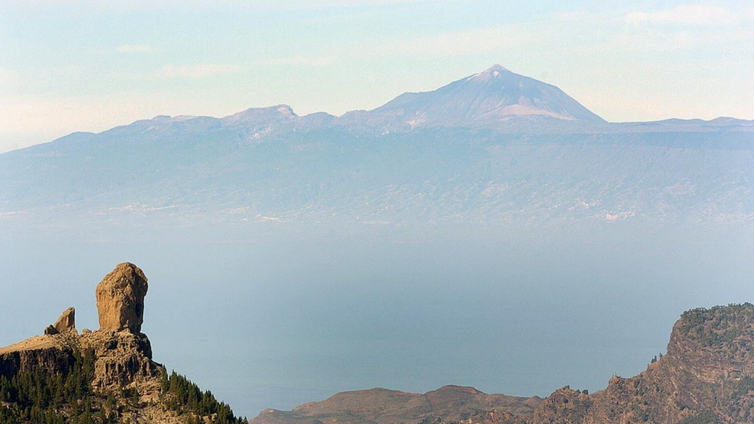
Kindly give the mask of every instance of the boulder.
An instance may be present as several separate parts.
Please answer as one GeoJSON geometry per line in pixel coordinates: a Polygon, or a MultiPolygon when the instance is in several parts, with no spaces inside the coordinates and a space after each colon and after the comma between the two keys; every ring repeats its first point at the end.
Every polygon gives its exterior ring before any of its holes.
{"type": "Polygon", "coordinates": [[[132,263],[121,263],[100,282],[96,289],[96,295],[100,326],[100,330],[109,331],[129,331],[135,334],[140,333],[143,321],[144,305],[144,299],[147,293],[148,287],[147,279],[142,270],[132,263]]]}
{"type": "Polygon", "coordinates": [[[47,335],[54,335],[59,333],[59,331],[52,325],[50,325],[44,329],[44,334],[47,335]]]}
{"type": "Polygon", "coordinates": [[[75,323],[75,308],[71,307],[66,309],[54,324],[54,328],[60,333],[76,332],[75,323]]]}

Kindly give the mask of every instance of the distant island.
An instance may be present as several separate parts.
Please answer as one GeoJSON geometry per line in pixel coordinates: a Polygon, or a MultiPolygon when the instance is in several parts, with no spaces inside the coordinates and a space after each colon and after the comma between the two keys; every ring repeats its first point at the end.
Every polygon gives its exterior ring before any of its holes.
{"type": "MultiPolygon", "coordinates": [[[[537,397],[525,398],[486,394],[470,387],[447,386],[425,394],[376,389],[338,394],[327,400],[302,405],[289,412],[266,410],[249,422],[256,424],[419,424],[438,423],[489,424],[609,424],[642,423],[673,424],[752,423],[754,418],[754,305],[747,303],[686,311],[674,326],[666,355],[652,359],[646,371],[632,378],[613,376],[605,390],[594,393],[563,387],[544,399],[537,397]]],[[[67,309],[55,323],[39,331],[45,333],[0,350],[0,424],[181,423],[246,423],[246,419],[235,416],[230,407],[182,376],[153,361],[150,341],[141,331],[148,283],[143,271],[132,263],[121,263],[100,282],[96,291],[100,329],[77,331],[74,308],[67,309]]]]}
{"type": "Polygon", "coordinates": [[[376,109],[347,112],[339,117],[320,112],[299,117],[287,104],[250,109],[220,118],[204,116],[158,116],[96,133],[77,132],[48,143],[0,155],[0,215],[1,237],[33,238],[38,232],[67,239],[106,232],[108,239],[138,236],[133,229],[149,234],[168,229],[205,234],[228,233],[242,240],[270,228],[329,228],[342,233],[388,234],[426,226],[438,238],[465,225],[481,225],[484,230],[579,223],[609,225],[617,222],[683,225],[747,225],[754,223],[754,148],[754,121],[722,117],[708,121],[672,119],[658,122],[608,123],[557,87],[496,65],[429,92],[405,93],[376,109]]]}

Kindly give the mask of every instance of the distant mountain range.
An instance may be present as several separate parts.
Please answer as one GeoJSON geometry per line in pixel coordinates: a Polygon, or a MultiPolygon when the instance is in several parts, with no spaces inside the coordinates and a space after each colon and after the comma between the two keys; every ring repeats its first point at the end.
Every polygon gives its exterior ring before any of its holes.
{"type": "Polygon", "coordinates": [[[551,222],[641,220],[660,222],[751,223],[754,219],[754,121],[720,118],[713,120],[672,120],[644,123],[608,123],[556,87],[513,73],[498,65],[427,93],[406,93],[372,111],[351,111],[337,118],[322,112],[298,117],[288,105],[251,109],[223,118],[179,116],[160,116],[97,133],[74,133],[49,143],[0,155],[0,224],[10,232],[37,228],[62,232],[84,219],[89,226],[138,221],[190,227],[210,222],[237,225],[255,223],[326,223],[391,226],[406,224],[473,223],[504,225],[519,222],[551,222]]]}
{"type": "Polygon", "coordinates": [[[405,392],[379,388],[339,393],[323,401],[304,404],[297,407],[292,411],[281,411],[273,409],[266,409],[250,422],[254,424],[314,424],[323,423],[376,424],[459,423],[472,417],[484,413],[512,414],[518,416],[530,416],[543,404],[543,399],[537,396],[527,397],[517,397],[500,394],[487,394],[470,387],[450,385],[422,394],[405,392]]]}
{"type": "Polygon", "coordinates": [[[562,122],[579,123],[606,124],[604,120],[584,107],[557,87],[514,73],[499,65],[495,65],[482,72],[459,80],[431,92],[405,93],[384,105],[370,111],[361,110],[348,112],[339,117],[323,113],[316,113],[300,117],[287,104],[259,109],[251,109],[220,119],[184,116],[172,118],[158,117],[150,122],[159,120],[157,128],[169,123],[192,121],[195,126],[212,125],[229,128],[243,127],[254,131],[249,135],[256,138],[282,131],[309,131],[333,128],[359,132],[374,131],[381,133],[415,131],[430,128],[486,128],[499,130],[524,125],[533,131],[538,126],[554,125],[562,122]]]}

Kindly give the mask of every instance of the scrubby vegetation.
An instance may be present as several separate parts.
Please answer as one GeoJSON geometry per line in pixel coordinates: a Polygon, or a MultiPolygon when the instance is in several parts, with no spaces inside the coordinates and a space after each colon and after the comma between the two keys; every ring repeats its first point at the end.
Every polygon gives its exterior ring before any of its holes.
{"type": "Polygon", "coordinates": [[[682,315],[682,333],[693,340],[697,340],[704,346],[715,347],[730,343],[738,337],[751,331],[751,323],[754,316],[754,305],[747,303],[739,305],[730,305],[726,307],[719,306],[708,309],[701,308],[688,311],[682,315]]]}

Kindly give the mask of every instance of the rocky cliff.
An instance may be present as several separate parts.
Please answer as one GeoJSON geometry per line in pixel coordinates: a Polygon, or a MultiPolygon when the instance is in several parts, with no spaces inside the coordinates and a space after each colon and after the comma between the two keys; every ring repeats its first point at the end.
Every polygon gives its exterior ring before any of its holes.
{"type": "Polygon", "coordinates": [[[211,393],[202,391],[184,377],[174,373],[169,375],[163,366],[153,361],[150,341],[140,330],[143,322],[144,300],[148,288],[147,279],[142,270],[130,263],[122,263],[106,276],[97,287],[96,295],[101,329],[94,331],[85,330],[79,335],[75,327],[75,310],[69,307],[53,325],[44,330],[45,335],[33,337],[17,344],[0,349],[0,423],[109,423],[113,422],[182,424],[187,423],[238,423],[246,421],[235,417],[228,406],[215,400],[211,393]]]}
{"type": "Polygon", "coordinates": [[[754,305],[745,304],[692,310],[684,313],[673,329],[666,355],[638,375],[630,378],[612,377],[606,389],[592,394],[567,387],[559,389],[545,399],[508,397],[500,395],[486,395],[471,388],[447,387],[424,395],[387,391],[362,391],[339,394],[325,401],[302,405],[289,412],[266,410],[250,422],[257,424],[401,423],[528,424],[613,424],[644,423],[667,424],[754,423],[754,305]]]}

